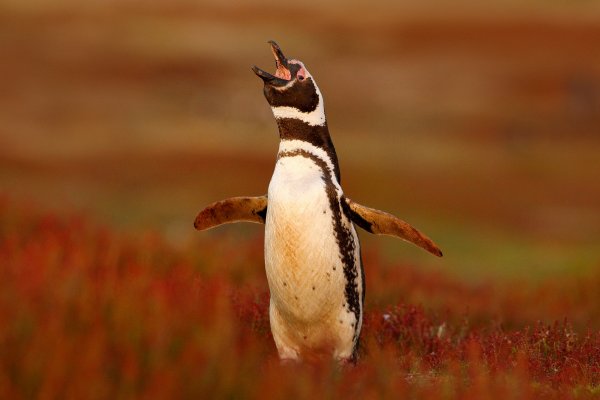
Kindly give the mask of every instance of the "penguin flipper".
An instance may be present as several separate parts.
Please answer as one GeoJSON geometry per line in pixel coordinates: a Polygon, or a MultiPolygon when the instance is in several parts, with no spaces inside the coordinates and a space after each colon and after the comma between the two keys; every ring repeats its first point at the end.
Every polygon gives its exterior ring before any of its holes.
{"type": "Polygon", "coordinates": [[[215,202],[203,209],[197,216],[194,223],[194,227],[200,231],[209,229],[224,224],[242,221],[265,224],[267,205],[267,195],[256,197],[235,197],[215,202]]]}
{"type": "Polygon", "coordinates": [[[439,257],[442,257],[442,252],[434,242],[411,225],[391,214],[364,206],[357,203],[344,196],[342,205],[348,213],[352,221],[360,227],[370,233],[381,235],[391,235],[412,243],[439,257]]]}

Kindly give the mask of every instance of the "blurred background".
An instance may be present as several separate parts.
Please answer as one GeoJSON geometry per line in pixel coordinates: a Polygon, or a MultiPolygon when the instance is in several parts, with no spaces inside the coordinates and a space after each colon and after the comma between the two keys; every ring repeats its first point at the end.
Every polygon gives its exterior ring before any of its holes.
{"type": "Polygon", "coordinates": [[[240,224],[198,234],[191,225],[198,210],[213,201],[236,195],[258,195],[266,193],[278,146],[276,125],[262,93],[262,83],[251,71],[252,64],[274,71],[267,40],[276,39],[288,57],[301,59],[314,75],[324,95],[330,130],[340,159],[343,185],[348,196],[360,203],[394,213],[430,235],[446,253],[441,261],[397,240],[361,235],[366,251],[379,252],[385,260],[398,260],[472,280],[513,278],[538,280],[544,277],[587,273],[600,266],[600,3],[596,1],[372,1],[366,4],[309,0],[300,2],[261,1],[228,3],[216,1],[43,1],[3,0],[0,11],[0,193],[14,200],[66,213],[78,212],[123,231],[157,230],[174,246],[185,250],[203,237],[261,237],[262,227],[240,224]]]}

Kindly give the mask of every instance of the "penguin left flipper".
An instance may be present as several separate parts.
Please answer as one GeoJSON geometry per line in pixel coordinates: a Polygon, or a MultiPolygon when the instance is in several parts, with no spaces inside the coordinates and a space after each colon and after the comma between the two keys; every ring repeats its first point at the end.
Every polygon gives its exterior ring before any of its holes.
{"type": "Polygon", "coordinates": [[[215,202],[203,209],[197,216],[194,223],[194,227],[200,231],[209,229],[224,224],[243,221],[265,224],[267,205],[267,195],[256,197],[235,197],[215,202]]]}
{"type": "Polygon", "coordinates": [[[346,197],[343,197],[342,206],[348,214],[353,222],[366,231],[374,234],[395,236],[399,238],[412,243],[439,257],[443,256],[442,252],[434,242],[415,228],[406,222],[388,213],[361,205],[346,197]]]}

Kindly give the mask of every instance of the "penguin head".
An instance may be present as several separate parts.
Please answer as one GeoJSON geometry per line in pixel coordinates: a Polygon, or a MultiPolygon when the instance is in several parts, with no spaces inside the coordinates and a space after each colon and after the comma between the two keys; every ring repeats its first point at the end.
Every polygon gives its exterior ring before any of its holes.
{"type": "Polygon", "coordinates": [[[278,111],[287,110],[288,113],[293,112],[305,114],[323,114],[322,118],[324,122],[323,102],[321,94],[312,76],[301,61],[286,58],[278,45],[273,41],[269,41],[275,59],[276,71],[273,75],[255,66],[252,67],[255,74],[263,80],[264,84],[264,95],[274,111],[276,117],[278,117],[278,111]]]}

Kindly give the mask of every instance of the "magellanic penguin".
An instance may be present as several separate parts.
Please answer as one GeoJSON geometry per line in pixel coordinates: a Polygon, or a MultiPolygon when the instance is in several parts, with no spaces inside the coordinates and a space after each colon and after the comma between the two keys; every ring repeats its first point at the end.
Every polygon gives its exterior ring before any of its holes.
{"type": "Polygon", "coordinates": [[[266,196],[231,198],[211,204],[199,213],[195,221],[196,230],[204,230],[226,223],[245,221],[265,224],[265,240],[264,249],[266,273],[270,291],[270,321],[273,337],[281,359],[288,360],[310,359],[324,355],[341,360],[354,360],[362,324],[365,290],[365,284],[359,241],[353,223],[371,233],[396,236],[419,246],[437,256],[442,256],[441,251],[431,240],[407,223],[387,213],[360,205],[345,196],[340,185],[340,171],[337,157],[328,129],[322,95],[314,79],[301,61],[288,60],[275,42],[269,41],[275,58],[276,70],[274,76],[255,66],[252,71],[264,81],[264,95],[270,105],[279,129],[280,143],[275,167],[266,196]]]}

